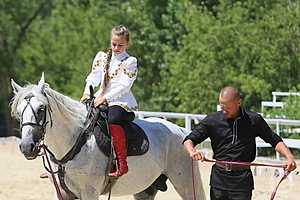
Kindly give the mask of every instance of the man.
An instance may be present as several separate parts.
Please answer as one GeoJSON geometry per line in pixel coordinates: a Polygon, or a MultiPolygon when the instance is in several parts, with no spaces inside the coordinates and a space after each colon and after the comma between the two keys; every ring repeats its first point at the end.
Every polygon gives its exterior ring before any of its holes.
{"type": "MultiPolygon", "coordinates": [[[[241,107],[241,98],[236,88],[228,86],[222,89],[219,95],[219,103],[222,110],[218,112],[207,115],[184,140],[183,145],[193,160],[204,160],[204,155],[195,149],[196,145],[204,141],[205,139],[210,138],[213,152],[213,158],[222,161],[233,161],[250,162],[254,161],[256,153],[255,137],[259,137],[274,147],[277,152],[286,157],[286,170],[291,171],[297,167],[293,156],[280,137],[272,131],[263,118],[258,114],[254,112],[248,111],[241,107]]],[[[249,166],[226,165],[217,163],[212,166],[210,181],[210,196],[211,200],[250,200],[254,186],[252,173],[249,166]]]]}

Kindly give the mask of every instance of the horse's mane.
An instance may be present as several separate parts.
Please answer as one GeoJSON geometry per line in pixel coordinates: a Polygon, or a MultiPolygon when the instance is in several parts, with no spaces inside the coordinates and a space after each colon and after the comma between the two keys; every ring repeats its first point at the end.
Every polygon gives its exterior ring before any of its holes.
{"type": "Polygon", "coordinates": [[[84,114],[85,112],[86,114],[86,108],[78,101],[73,100],[73,99],[58,92],[54,90],[49,87],[48,86],[45,90],[46,94],[53,98],[55,101],[57,105],[59,110],[62,110],[67,111],[67,114],[72,115],[73,118],[77,121],[78,121],[78,125],[83,123],[86,117],[84,114]]]}
{"type": "Polygon", "coordinates": [[[71,115],[77,122],[78,120],[78,124],[82,124],[84,122],[85,118],[84,114],[86,111],[84,106],[79,102],[74,100],[69,97],[62,94],[52,89],[46,84],[45,85],[45,92],[48,97],[50,97],[48,103],[47,97],[40,92],[39,88],[35,85],[30,84],[25,86],[20,90],[18,91],[12,99],[11,104],[11,113],[14,118],[19,119],[20,116],[18,115],[17,108],[18,104],[26,97],[31,94],[33,95],[43,102],[43,104],[48,105],[53,100],[60,111],[64,111],[61,113],[65,115],[71,115]]]}

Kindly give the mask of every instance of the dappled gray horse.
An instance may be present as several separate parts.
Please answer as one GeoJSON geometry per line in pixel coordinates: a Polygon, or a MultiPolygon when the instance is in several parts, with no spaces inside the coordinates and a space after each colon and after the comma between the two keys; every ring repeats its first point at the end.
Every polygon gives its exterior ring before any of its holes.
{"type": "MultiPolygon", "coordinates": [[[[162,173],[167,176],[182,199],[187,200],[195,199],[200,200],[205,199],[198,164],[194,163],[193,170],[191,160],[188,155],[184,150],[181,143],[186,134],[186,130],[172,123],[162,119],[156,118],[148,118],[144,120],[135,120],[134,122],[140,126],[146,134],[149,140],[149,149],[145,154],[138,156],[129,156],[128,160],[129,172],[118,178],[112,188],[112,196],[134,195],[134,199],[141,200],[153,200],[158,191],[154,188],[152,192],[146,191],[162,173]]],[[[50,88],[44,81],[44,74],[37,85],[29,85],[22,87],[12,80],[12,87],[15,95],[13,99],[11,107],[13,116],[20,120],[21,137],[20,148],[22,152],[27,159],[32,159],[36,158],[39,152],[37,147],[42,139],[57,160],[62,159],[72,148],[83,129],[86,118],[87,112],[85,105],[59,93],[50,88]]],[[[63,165],[65,169],[65,183],[68,189],[80,199],[85,200],[97,200],[103,194],[107,172],[108,158],[98,147],[96,143],[95,136],[91,134],[81,149],[72,160],[69,160],[63,165]]],[[[71,199],[70,196],[65,199],[71,199]]]]}

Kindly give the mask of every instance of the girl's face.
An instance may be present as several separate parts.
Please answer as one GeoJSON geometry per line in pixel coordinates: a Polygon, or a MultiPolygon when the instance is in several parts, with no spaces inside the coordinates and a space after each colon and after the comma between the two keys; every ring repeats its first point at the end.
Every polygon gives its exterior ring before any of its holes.
{"type": "Polygon", "coordinates": [[[111,39],[111,48],[113,52],[113,53],[118,54],[122,53],[127,50],[128,44],[127,40],[123,37],[115,35],[112,34],[111,39]]]}

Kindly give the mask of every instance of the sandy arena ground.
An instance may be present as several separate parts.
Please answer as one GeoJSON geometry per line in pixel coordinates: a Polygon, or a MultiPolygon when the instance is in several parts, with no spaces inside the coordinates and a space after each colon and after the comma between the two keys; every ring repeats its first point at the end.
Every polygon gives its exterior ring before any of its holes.
{"type": "MultiPolygon", "coordinates": [[[[53,195],[54,191],[47,179],[40,179],[39,174],[43,171],[42,162],[40,158],[33,161],[27,161],[20,152],[18,148],[18,140],[13,137],[8,138],[0,138],[0,200],[53,200],[53,195]]],[[[255,177],[255,189],[253,193],[253,200],[264,200],[269,199],[271,191],[272,191],[275,185],[279,180],[279,178],[275,178],[274,173],[274,169],[264,168],[259,168],[255,177]]],[[[300,190],[300,175],[296,175],[294,173],[280,185],[279,190],[275,198],[277,200],[299,200],[300,190]]],[[[159,192],[156,199],[161,200],[179,200],[181,199],[177,194],[173,187],[168,182],[169,186],[168,192],[159,192]]],[[[200,168],[202,175],[203,184],[206,191],[206,196],[208,196],[209,184],[208,185],[211,164],[201,163],[200,168]]],[[[127,196],[123,196],[125,197],[111,198],[113,200],[131,200],[134,198],[127,196]]],[[[99,199],[107,199],[106,197],[102,197],[99,199]]],[[[297,166],[300,166],[299,161],[297,166]]]]}

